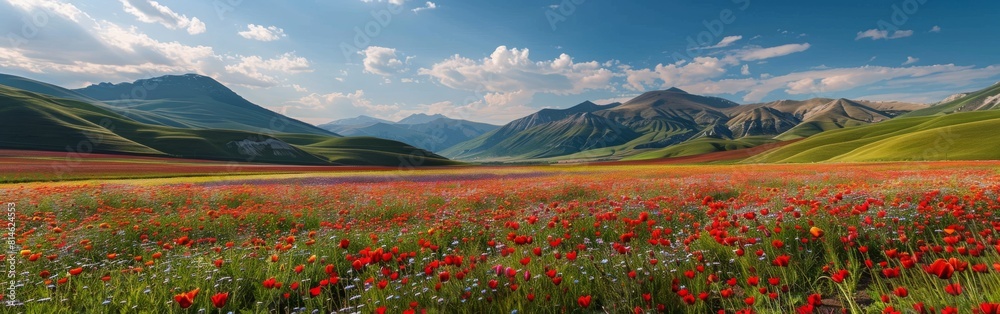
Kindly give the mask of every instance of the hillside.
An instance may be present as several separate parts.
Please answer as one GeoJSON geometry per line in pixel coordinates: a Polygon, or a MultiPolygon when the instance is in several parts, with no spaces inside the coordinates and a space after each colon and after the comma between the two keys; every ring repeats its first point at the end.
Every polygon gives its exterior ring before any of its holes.
{"type": "Polygon", "coordinates": [[[489,161],[534,160],[542,161],[575,160],[602,160],[659,158],[744,148],[770,143],[807,137],[826,131],[881,122],[914,109],[925,108],[926,105],[897,102],[877,102],[819,98],[801,101],[782,101],[743,105],[720,98],[694,95],[676,88],[647,92],[624,103],[601,106],[588,101],[566,109],[545,109],[507,124],[494,131],[442,151],[442,155],[461,160],[489,161]]]}
{"type": "Polygon", "coordinates": [[[963,160],[1000,159],[1000,152],[992,143],[1000,142],[1000,133],[982,131],[1000,128],[1000,111],[983,111],[934,116],[916,117],[903,117],[876,124],[839,130],[828,131],[766,153],[749,158],[744,162],[753,163],[847,162],[864,161],[941,160],[963,160]]]}
{"type": "Polygon", "coordinates": [[[903,116],[910,117],[927,116],[934,115],[973,111],[992,110],[1000,108],[1000,83],[975,92],[955,95],[955,98],[947,99],[941,103],[925,109],[914,111],[903,116]]]}
{"type": "Polygon", "coordinates": [[[375,139],[343,139],[327,135],[282,133],[272,135],[236,130],[178,128],[142,123],[106,109],[81,101],[53,97],[5,86],[0,87],[0,148],[87,153],[105,153],[248,162],[317,165],[340,164],[397,166],[407,159],[419,158],[423,165],[444,165],[453,163],[432,153],[397,142],[375,139]]]}
{"type": "Polygon", "coordinates": [[[250,102],[210,77],[193,74],[173,75],[140,80],[130,83],[101,83],[72,91],[108,105],[111,109],[119,114],[139,122],[178,128],[201,129],[224,129],[270,133],[301,133],[337,136],[336,134],[309,124],[281,115],[250,102]]]}

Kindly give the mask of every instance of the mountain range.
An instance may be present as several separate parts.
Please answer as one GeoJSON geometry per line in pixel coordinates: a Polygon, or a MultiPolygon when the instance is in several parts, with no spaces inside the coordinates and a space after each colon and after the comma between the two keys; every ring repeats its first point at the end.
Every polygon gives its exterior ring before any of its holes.
{"type": "Polygon", "coordinates": [[[498,128],[498,126],[458,119],[452,119],[439,114],[429,115],[420,113],[411,115],[396,122],[365,116],[338,120],[317,126],[323,129],[347,136],[369,136],[393,140],[412,145],[416,147],[435,152],[442,151],[454,145],[471,139],[498,128]]]}
{"type": "Polygon", "coordinates": [[[314,126],[255,105],[208,76],[189,74],[164,76],[127,83],[102,83],[75,90],[11,75],[0,75],[0,148],[60,151],[76,151],[252,162],[315,165],[372,165],[395,166],[418,159],[421,165],[451,165],[455,160],[467,162],[530,162],[537,163],[660,159],[748,149],[742,162],[799,162],[974,159],[1000,159],[1000,151],[988,143],[1000,142],[1000,135],[981,131],[1000,128],[1000,94],[1000,83],[978,91],[958,94],[934,105],[900,102],[821,98],[777,101],[743,105],[721,98],[691,94],[677,88],[647,92],[622,103],[598,104],[587,101],[565,109],[544,109],[501,126],[449,118],[442,115],[414,114],[395,122],[363,115],[314,126]]]}
{"type": "Polygon", "coordinates": [[[318,165],[350,165],[415,166],[414,161],[419,161],[419,165],[446,165],[454,163],[431,152],[394,141],[369,137],[345,137],[271,111],[249,102],[210,77],[190,74],[178,76],[166,76],[120,84],[103,83],[75,90],[10,75],[0,76],[0,148],[129,154],[247,162],[318,165]]]}
{"type": "Polygon", "coordinates": [[[442,155],[455,159],[475,161],[544,160],[612,160],[626,158],[657,158],[677,155],[677,147],[683,145],[706,145],[718,150],[750,147],[762,144],[808,137],[825,131],[882,122],[912,111],[927,108],[927,105],[901,102],[879,102],[855,100],[818,98],[801,101],[787,100],[764,103],[741,105],[725,99],[691,94],[677,88],[647,92],[626,102],[600,105],[588,101],[566,109],[545,109],[507,124],[494,131],[441,151],[442,155]]]}

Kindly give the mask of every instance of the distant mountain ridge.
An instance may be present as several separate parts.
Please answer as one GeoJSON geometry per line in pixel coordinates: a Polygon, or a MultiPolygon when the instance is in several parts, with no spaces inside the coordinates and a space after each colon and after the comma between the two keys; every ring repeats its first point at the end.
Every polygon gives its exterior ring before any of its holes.
{"type": "Polygon", "coordinates": [[[369,136],[395,140],[434,152],[442,151],[454,145],[476,137],[497,128],[499,126],[457,119],[452,119],[440,114],[429,115],[420,113],[411,115],[396,122],[365,116],[336,120],[318,127],[347,136],[369,136]]]}
{"type": "Polygon", "coordinates": [[[803,101],[780,101],[743,105],[722,98],[690,94],[678,88],[646,92],[624,103],[600,105],[587,101],[566,109],[545,109],[511,122],[479,137],[456,145],[441,152],[445,156],[462,160],[501,161],[530,159],[539,160],[593,160],[618,159],[639,154],[656,157],[656,151],[694,140],[705,138],[718,140],[705,142],[720,147],[744,147],[810,136],[824,131],[881,122],[926,105],[892,102],[880,102],[817,98],[803,101]]]}

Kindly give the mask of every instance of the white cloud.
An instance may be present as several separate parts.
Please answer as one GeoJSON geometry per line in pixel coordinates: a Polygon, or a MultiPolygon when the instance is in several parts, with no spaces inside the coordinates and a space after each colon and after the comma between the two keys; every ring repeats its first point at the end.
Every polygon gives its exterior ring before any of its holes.
{"type": "Polygon", "coordinates": [[[186,29],[188,33],[193,35],[202,33],[206,31],[206,25],[196,17],[192,18],[176,13],[168,7],[156,1],[148,0],[120,0],[124,8],[124,11],[134,16],[140,21],[146,23],[158,23],[169,29],[186,29]]]}
{"type": "Polygon", "coordinates": [[[585,62],[575,62],[568,54],[562,54],[556,59],[544,61],[532,61],[528,49],[509,49],[505,46],[500,46],[488,57],[479,60],[475,60],[455,55],[428,68],[420,68],[419,73],[427,76],[445,86],[455,89],[480,92],[486,94],[493,94],[491,104],[495,105],[498,100],[520,101],[536,93],[548,93],[560,95],[578,94],[587,90],[606,89],[614,73],[595,61],[585,62]]]}
{"type": "Polygon", "coordinates": [[[387,2],[391,4],[399,6],[404,4],[406,0],[361,0],[362,2],[367,3],[371,3],[375,2],[378,3],[387,2]]]}
{"type": "Polygon", "coordinates": [[[266,27],[262,25],[248,24],[247,26],[248,30],[238,32],[238,34],[244,38],[262,41],[275,41],[286,36],[283,29],[275,26],[270,26],[266,27]]]}
{"type": "Polygon", "coordinates": [[[743,100],[749,102],[760,101],[772,92],[780,90],[791,95],[799,95],[836,92],[877,84],[900,87],[914,86],[920,84],[932,84],[939,87],[942,81],[955,86],[961,86],[969,84],[976,80],[1000,76],[1000,66],[991,66],[979,69],[969,66],[948,65],[940,65],[905,67],[893,67],[867,66],[851,68],[840,68],[795,72],[785,75],[755,79],[731,79],[716,81],[707,80],[680,86],[688,92],[708,94],[735,94],[746,91],[743,100]]]}
{"type": "Polygon", "coordinates": [[[141,32],[135,27],[123,27],[105,20],[97,20],[70,3],[48,0],[17,0],[8,2],[0,2],[0,20],[6,20],[10,17],[16,18],[37,10],[51,12],[44,30],[46,36],[38,36],[11,46],[0,46],[0,67],[12,71],[21,71],[44,74],[53,77],[58,77],[65,82],[84,83],[99,78],[103,80],[130,80],[157,75],[183,73],[209,73],[208,68],[220,61],[211,46],[197,45],[193,46],[175,42],[165,42],[156,40],[141,32]]]}
{"type": "Polygon", "coordinates": [[[940,33],[941,31],[941,27],[936,25],[934,26],[933,26],[929,32],[934,33],[940,33]]]}
{"type": "MultiPolygon", "coordinates": [[[[626,88],[640,92],[648,87],[663,88],[693,84],[719,77],[725,74],[730,67],[738,65],[745,61],[758,61],[787,55],[804,51],[810,48],[810,44],[804,43],[802,44],[790,44],[767,48],[755,46],[724,52],[720,57],[701,57],[695,58],[689,62],[683,60],[672,64],[659,64],[652,69],[637,69],[625,68],[624,73],[627,83],[626,88]]],[[[749,73],[748,65],[745,72],[749,73]]]]}
{"type": "Polygon", "coordinates": [[[886,39],[895,39],[908,37],[913,35],[915,33],[911,30],[897,30],[890,34],[888,30],[869,29],[865,31],[857,33],[856,40],[860,40],[865,38],[869,38],[873,40],[886,39]]]}
{"type": "Polygon", "coordinates": [[[374,104],[372,100],[366,98],[364,90],[357,90],[352,93],[342,93],[338,92],[323,94],[313,93],[290,103],[298,104],[298,108],[316,111],[322,111],[332,109],[343,110],[351,107],[363,110],[365,112],[377,116],[384,116],[400,110],[399,106],[395,105],[384,105],[374,104]]]}
{"type": "Polygon", "coordinates": [[[258,56],[238,56],[239,62],[238,63],[225,66],[226,72],[236,75],[230,79],[232,83],[238,84],[252,88],[257,87],[271,87],[277,85],[279,82],[276,76],[283,74],[296,74],[300,73],[311,72],[310,63],[306,58],[297,56],[292,53],[286,53],[277,57],[269,59],[264,59],[258,56]]]}
{"type": "Polygon", "coordinates": [[[805,43],[801,44],[788,44],[774,47],[764,48],[758,48],[741,51],[736,56],[743,61],[755,61],[773,58],[787,55],[807,50],[811,47],[809,43],[805,43]]]}
{"type": "MultiPolygon", "coordinates": [[[[385,76],[390,76],[402,70],[406,63],[398,58],[396,49],[376,46],[369,46],[367,49],[357,52],[364,56],[363,63],[365,72],[385,76]]],[[[410,59],[408,56],[407,61],[410,59]]]]}
{"type": "Polygon", "coordinates": [[[630,88],[637,91],[645,90],[648,85],[656,86],[656,81],[661,81],[660,87],[671,87],[703,81],[721,76],[726,73],[726,69],[730,64],[725,60],[712,57],[699,57],[689,62],[680,61],[676,63],[667,65],[659,64],[654,69],[625,70],[626,79],[630,88]]]}
{"type": "Polygon", "coordinates": [[[909,65],[917,62],[921,59],[910,56],[908,56],[907,59],[902,65],[909,65]]]}
{"type": "Polygon", "coordinates": [[[298,92],[308,92],[308,89],[299,85],[300,84],[292,84],[293,89],[298,92]]]}
{"type": "Polygon", "coordinates": [[[713,46],[706,48],[720,48],[727,47],[731,45],[737,41],[741,40],[743,37],[739,35],[735,35],[737,36],[727,36],[723,38],[720,42],[713,46]]]}
{"type": "Polygon", "coordinates": [[[423,7],[418,7],[411,10],[415,13],[426,10],[432,10],[437,8],[437,5],[433,2],[427,1],[423,7]]]}
{"type": "Polygon", "coordinates": [[[749,65],[748,64],[744,64],[741,68],[741,74],[745,76],[747,76],[751,75],[751,73],[749,69],[749,65]]]}

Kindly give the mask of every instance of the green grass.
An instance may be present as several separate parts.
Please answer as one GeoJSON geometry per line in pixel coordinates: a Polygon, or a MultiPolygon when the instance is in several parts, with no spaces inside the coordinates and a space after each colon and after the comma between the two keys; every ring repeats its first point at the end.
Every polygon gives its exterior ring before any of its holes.
{"type": "Polygon", "coordinates": [[[710,138],[701,138],[665,148],[641,153],[624,158],[623,160],[641,160],[689,156],[697,155],[715,152],[726,151],[749,148],[778,141],[765,137],[747,137],[733,140],[710,138]]]}
{"type": "Polygon", "coordinates": [[[748,159],[744,162],[756,163],[779,162],[814,162],[835,161],[840,162],[863,161],[916,160],[967,160],[996,159],[1000,158],[1000,150],[995,149],[1000,137],[993,130],[1000,126],[1000,111],[981,111],[938,116],[899,118],[877,124],[824,132],[801,141],[748,159]]]}

